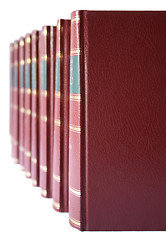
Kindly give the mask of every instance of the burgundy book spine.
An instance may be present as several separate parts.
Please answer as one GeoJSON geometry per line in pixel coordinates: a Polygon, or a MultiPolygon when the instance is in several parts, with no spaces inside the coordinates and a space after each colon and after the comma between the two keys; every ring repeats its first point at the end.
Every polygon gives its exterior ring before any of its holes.
{"type": "Polygon", "coordinates": [[[26,177],[29,178],[31,177],[31,35],[29,34],[27,34],[25,38],[25,113],[24,132],[24,165],[26,177]]]}
{"type": "Polygon", "coordinates": [[[81,104],[80,85],[80,52],[81,54],[80,47],[80,18],[79,11],[74,11],[76,12],[72,12],[71,19],[71,37],[70,60],[70,98],[69,131],[69,221],[72,226],[78,229],[81,229],[81,217],[80,213],[81,205],[81,184],[80,180],[81,176],[80,169],[81,136],[80,117],[81,112],[80,109],[81,104]]]}
{"type": "Polygon", "coordinates": [[[51,52],[52,44],[55,44],[55,33],[56,27],[45,26],[42,28],[41,47],[42,55],[41,72],[42,70],[41,83],[40,106],[41,113],[40,122],[41,139],[40,150],[40,179],[41,195],[48,198],[52,197],[52,169],[53,147],[53,113],[54,107],[53,109],[54,91],[54,84],[55,78],[50,74],[54,74],[51,67],[51,61],[55,61],[54,60],[53,52],[51,52]]]}
{"type": "Polygon", "coordinates": [[[55,107],[54,114],[55,118],[54,129],[55,134],[54,137],[54,144],[53,167],[53,206],[55,210],[62,212],[68,212],[68,150],[69,140],[68,142],[69,134],[69,93],[70,59],[70,20],[58,20],[57,27],[56,64],[55,102],[55,107]]]}
{"type": "Polygon", "coordinates": [[[9,125],[10,123],[9,130],[11,138],[11,142],[12,140],[12,110],[13,110],[12,106],[13,102],[12,104],[13,98],[13,82],[14,72],[13,74],[14,70],[14,43],[11,43],[10,46],[10,120],[9,125]]]}
{"type": "Polygon", "coordinates": [[[19,43],[19,162],[22,170],[24,170],[24,110],[25,112],[24,104],[24,100],[25,82],[25,43],[24,38],[20,38],[19,43]]]}
{"type": "Polygon", "coordinates": [[[33,186],[39,186],[39,149],[40,145],[39,132],[39,102],[38,104],[39,98],[38,90],[39,88],[39,52],[38,47],[39,47],[38,43],[39,37],[39,32],[34,30],[31,35],[32,41],[32,68],[31,72],[32,86],[31,85],[32,90],[31,92],[32,96],[31,101],[32,99],[31,108],[32,109],[31,116],[31,175],[33,186]]]}
{"type": "Polygon", "coordinates": [[[14,160],[15,163],[19,163],[19,43],[20,42],[16,41],[14,43],[14,62],[13,79],[12,102],[13,102],[12,105],[12,156],[14,160]]]}

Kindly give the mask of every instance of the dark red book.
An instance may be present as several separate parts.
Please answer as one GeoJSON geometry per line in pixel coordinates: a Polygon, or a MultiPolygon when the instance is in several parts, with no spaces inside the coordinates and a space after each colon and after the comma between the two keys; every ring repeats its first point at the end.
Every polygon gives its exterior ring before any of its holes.
{"type": "Polygon", "coordinates": [[[39,186],[39,151],[40,146],[39,129],[39,95],[38,91],[39,87],[39,42],[38,44],[39,36],[39,32],[35,30],[36,31],[33,31],[31,35],[32,41],[32,55],[31,53],[32,59],[32,63],[31,76],[32,82],[31,91],[32,97],[31,102],[32,100],[31,107],[32,110],[31,115],[31,164],[31,174],[32,182],[34,186],[39,186]]]}
{"type": "Polygon", "coordinates": [[[25,109],[24,136],[24,165],[26,177],[29,178],[31,177],[31,84],[32,86],[31,81],[31,34],[27,34],[25,38],[25,109]]]}
{"type": "Polygon", "coordinates": [[[131,12],[125,11],[77,11],[72,13],[71,20],[71,60],[70,94],[69,173],[69,212],[71,225],[81,230],[124,230],[166,230],[166,126],[166,17],[166,12],[144,11],[131,12]]]}
{"type": "Polygon", "coordinates": [[[24,112],[25,114],[24,102],[25,98],[24,100],[25,94],[24,96],[25,88],[25,42],[24,38],[21,37],[19,41],[19,162],[22,170],[24,170],[24,112]]]}
{"type": "Polygon", "coordinates": [[[41,193],[43,197],[52,197],[52,170],[53,148],[53,127],[54,123],[53,121],[53,117],[54,105],[53,107],[54,99],[54,85],[55,80],[54,75],[53,65],[55,61],[55,55],[54,57],[55,52],[53,52],[55,41],[56,27],[46,26],[42,27],[41,46],[41,50],[42,54],[41,59],[41,70],[42,74],[41,77],[40,110],[41,117],[40,118],[40,175],[40,181],[41,193]]]}
{"type": "Polygon", "coordinates": [[[55,210],[62,212],[68,211],[68,164],[69,128],[69,91],[70,69],[70,20],[59,20],[57,24],[56,49],[56,66],[55,101],[55,107],[54,114],[55,118],[54,123],[54,133],[55,131],[54,140],[54,144],[53,167],[53,206],[55,210]]]}
{"type": "Polygon", "coordinates": [[[14,50],[13,55],[14,61],[13,76],[12,83],[13,81],[12,88],[12,120],[11,118],[12,124],[11,128],[12,136],[12,158],[13,158],[15,163],[19,163],[19,43],[20,42],[16,41],[14,43],[14,50]]]}

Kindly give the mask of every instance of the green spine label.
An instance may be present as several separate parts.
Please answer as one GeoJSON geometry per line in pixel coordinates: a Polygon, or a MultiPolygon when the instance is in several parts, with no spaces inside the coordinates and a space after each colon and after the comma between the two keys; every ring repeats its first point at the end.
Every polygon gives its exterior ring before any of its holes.
{"type": "Polygon", "coordinates": [[[30,80],[30,64],[26,63],[28,64],[25,64],[25,88],[30,88],[31,87],[30,80]]]}
{"type": "Polygon", "coordinates": [[[56,58],[56,74],[55,87],[55,91],[60,91],[60,58],[56,58]]]}
{"type": "Polygon", "coordinates": [[[41,81],[42,83],[41,86],[42,84],[41,89],[43,90],[47,90],[47,61],[43,60],[42,63],[42,74],[41,79],[42,77],[41,81]]]}
{"type": "Polygon", "coordinates": [[[77,56],[71,56],[70,59],[70,93],[73,94],[80,94],[80,57],[79,55],[77,56]]]}
{"type": "Polygon", "coordinates": [[[19,82],[20,88],[24,88],[24,67],[22,64],[19,69],[19,82]]]}
{"type": "Polygon", "coordinates": [[[32,65],[32,89],[37,89],[37,77],[36,66],[36,62],[33,62],[32,65]]]}

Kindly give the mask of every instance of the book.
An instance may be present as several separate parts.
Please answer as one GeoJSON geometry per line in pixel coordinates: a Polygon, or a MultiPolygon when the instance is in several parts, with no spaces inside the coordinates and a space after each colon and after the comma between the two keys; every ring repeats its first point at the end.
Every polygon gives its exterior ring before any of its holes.
{"type": "Polygon", "coordinates": [[[10,111],[9,115],[10,113],[9,122],[9,131],[11,138],[11,142],[12,140],[12,110],[13,110],[12,106],[13,102],[12,104],[13,99],[12,101],[13,85],[13,80],[14,72],[13,74],[14,68],[14,43],[11,43],[10,46],[10,102],[9,100],[10,104],[10,108],[8,109],[10,109],[9,113],[10,111]]]}
{"type": "Polygon", "coordinates": [[[31,85],[32,87],[31,78],[31,34],[26,34],[25,39],[25,111],[24,130],[24,162],[25,174],[27,178],[31,178],[31,85]]]}
{"type": "Polygon", "coordinates": [[[25,110],[24,105],[24,101],[25,81],[25,41],[23,37],[21,37],[19,41],[19,127],[19,162],[22,170],[24,170],[24,114],[25,110]]]}
{"type": "Polygon", "coordinates": [[[69,92],[70,70],[70,20],[64,20],[60,19],[57,23],[56,50],[56,74],[55,93],[54,128],[54,144],[53,167],[53,206],[55,210],[62,212],[68,212],[68,150],[69,140],[68,142],[69,136],[69,92]]]}
{"type": "Polygon", "coordinates": [[[54,95],[54,85],[55,79],[53,75],[53,71],[51,67],[52,66],[51,62],[55,62],[52,50],[55,48],[51,45],[55,43],[55,34],[56,28],[52,26],[42,26],[41,47],[42,54],[41,59],[41,69],[42,73],[41,78],[41,83],[40,106],[40,115],[41,113],[40,122],[40,130],[41,134],[40,149],[40,179],[41,195],[48,198],[52,197],[52,174],[53,144],[53,113],[54,109],[53,105],[54,95]]]}
{"type": "Polygon", "coordinates": [[[166,167],[165,163],[166,155],[165,147],[166,143],[166,103],[165,99],[166,93],[166,46],[165,42],[166,36],[166,12],[144,11],[74,11],[71,16],[71,53],[70,62],[71,66],[70,79],[70,110],[69,143],[69,212],[70,224],[81,231],[90,230],[116,231],[135,230],[166,230],[166,187],[166,167]]]}
{"type": "Polygon", "coordinates": [[[32,109],[31,116],[31,175],[33,186],[39,186],[39,155],[40,147],[39,128],[39,79],[39,31],[34,30],[31,35],[32,43],[32,54],[31,52],[32,60],[32,67],[31,74],[32,84],[31,89],[32,87],[31,93],[32,97],[31,99],[32,103],[31,104],[31,111],[32,109]]]}
{"type": "Polygon", "coordinates": [[[18,129],[19,123],[19,92],[18,94],[19,86],[19,42],[15,40],[14,45],[13,56],[14,60],[13,77],[12,82],[13,80],[12,91],[12,120],[11,118],[12,124],[12,157],[15,163],[19,163],[19,127],[18,129]]]}

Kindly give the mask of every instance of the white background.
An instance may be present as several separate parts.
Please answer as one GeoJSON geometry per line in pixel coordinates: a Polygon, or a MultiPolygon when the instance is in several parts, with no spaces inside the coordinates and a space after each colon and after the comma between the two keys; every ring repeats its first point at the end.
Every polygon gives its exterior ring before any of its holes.
{"type": "Polygon", "coordinates": [[[11,154],[9,132],[9,43],[35,29],[41,29],[42,25],[56,25],[57,18],[70,18],[70,15],[73,10],[156,10],[166,10],[166,0],[160,0],[152,1],[141,0],[137,1],[133,0],[116,0],[112,1],[100,0],[80,0],[63,0],[46,0],[42,1],[28,0],[24,1],[18,0],[8,1],[10,0],[0,0],[0,74],[1,78],[0,83],[0,240],[10,239],[25,240],[47,239],[52,240],[67,239],[112,239],[110,240],[119,239],[135,240],[140,239],[166,239],[166,232],[80,232],[69,225],[67,213],[57,213],[52,208],[52,200],[42,198],[40,195],[40,189],[32,187],[31,180],[25,178],[24,173],[20,170],[20,166],[13,163],[10,157],[11,154]]]}

